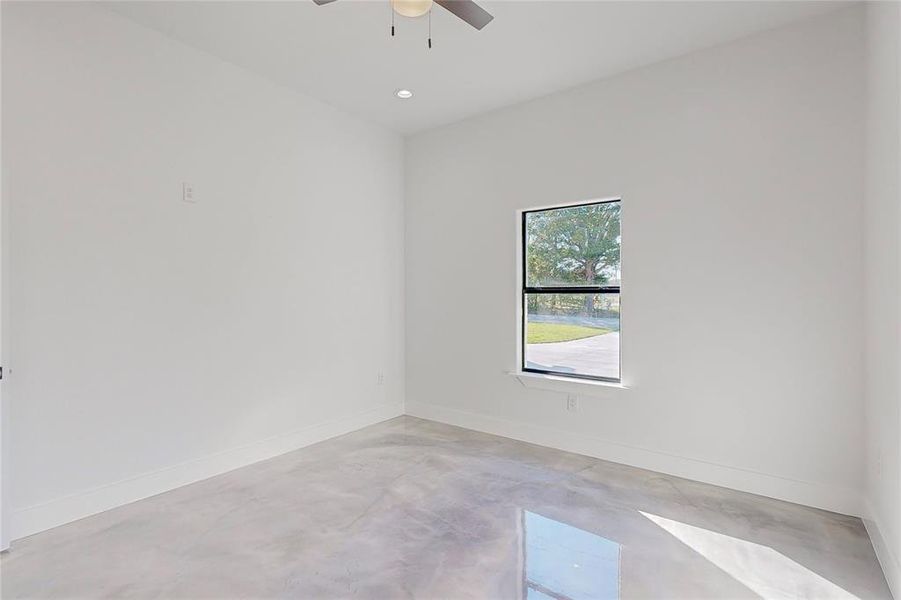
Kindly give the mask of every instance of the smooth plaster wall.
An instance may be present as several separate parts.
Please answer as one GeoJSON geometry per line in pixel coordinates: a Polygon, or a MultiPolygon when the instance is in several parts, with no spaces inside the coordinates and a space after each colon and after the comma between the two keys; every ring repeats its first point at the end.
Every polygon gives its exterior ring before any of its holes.
{"type": "Polygon", "coordinates": [[[897,598],[901,596],[901,447],[898,442],[901,435],[901,276],[901,129],[901,5],[894,2],[869,3],[867,11],[867,119],[865,216],[866,368],[866,439],[867,459],[866,482],[867,512],[865,521],[889,582],[897,598]]]}
{"type": "Polygon", "coordinates": [[[413,414],[848,513],[860,514],[863,482],[863,267],[864,9],[857,6],[414,136],[406,145],[406,306],[407,413],[413,414]],[[597,397],[583,394],[578,413],[565,412],[563,393],[526,388],[509,373],[517,368],[517,210],[615,196],[623,198],[623,377],[627,389],[604,388],[597,397]]]}
{"type": "Polygon", "coordinates": [[[403,139],[96,7],[83,4],[3,3],[2,41],[4,186],[10,208],[10,373],[3,392],[11,399],[10,482],[13,538],[251,462],[403,412],[403,139]],[[182,182],[194,183],[197,203],[182,202],[182,182]]]}

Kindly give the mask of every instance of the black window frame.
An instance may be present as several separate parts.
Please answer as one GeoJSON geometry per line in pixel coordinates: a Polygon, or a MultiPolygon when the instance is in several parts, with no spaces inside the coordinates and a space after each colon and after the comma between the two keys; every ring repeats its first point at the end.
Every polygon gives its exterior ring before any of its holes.
{"type": "MultiPolygon", "coordinates": [[[[614,198],[605,200],[597,200],[572,204],[535,209],[523,210],[521,214],[521,259],[522,265],[521,280],[521,325],[520,330],[521,361],[520,368],[522,372],[619,384],[622,380],[622,365],[621,334],[619,339],[618,366],[619,377],[615,378],[602,376],[563,372],[531,368],[526,366],[526,344],[528,321],[528,313],[527,302],[529,294],[615,294],[620,297],[620,313],[622,309],[620,285],[574,286],[529,286],[527,276],[527,215],[537,213],[596,205],[619,203],[622,212],[622,198],[614,198]]],[[[622,262],[622,252],[620,248],[620,274],[622,262]]],[[[620,319],[620,333],[622,328],[620,319]]]]}

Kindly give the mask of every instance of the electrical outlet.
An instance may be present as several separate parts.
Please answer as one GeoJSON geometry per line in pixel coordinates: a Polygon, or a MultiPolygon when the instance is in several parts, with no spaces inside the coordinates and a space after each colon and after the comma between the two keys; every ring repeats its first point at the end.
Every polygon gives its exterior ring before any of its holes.
{"type": "Polygon", "coordinates": [[[186,202],[195,203],[196,201],[194,194],[194,189],[193,184],[189,183],[183,183],[183,201],[186,202]]]}
{"type": "Polygon", "coordinates": [[[379,372],[377,377],[377,381],[378,385],[384,385],[385,380],[385,376],[383,372],[379,372]]]}
{"type": "Polygon", "coordinates": [[[579,401],[578,396],[574,395],[567,395],[566,400],[566,410],[570,412],[579,412],[579,401]]]}

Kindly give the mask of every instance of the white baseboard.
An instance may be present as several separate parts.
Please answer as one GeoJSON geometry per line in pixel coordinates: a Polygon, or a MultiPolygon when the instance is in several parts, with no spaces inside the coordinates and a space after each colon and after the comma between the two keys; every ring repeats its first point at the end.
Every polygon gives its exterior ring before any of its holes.
{"type": "Polygon", "coordinates": [[[895,598],[901,600],[901,563],[886,540],[877,514],[873,510],[871,504],[866,502],[866,515],[862,518],[891,592],[895,598]]]}
{"type": "Polygon", "coordinates": [[[857,490],[821,485],[757,472],[622,444],[552,428],[507,420],[485,415],[429,404],[406,401],[406,414],[413,416],[549,447],[737,490],[858,517],[863,514],[861,496],[857,490]]]}
{"type": "Polygon", "coordinates": [[[211,455],[175,465],[15,511],[11,516],[12,540],[17,539],[164,492],[270,458],[405,414],[401,403],[383,404],[358,414],[336,419],[211,455]]]}

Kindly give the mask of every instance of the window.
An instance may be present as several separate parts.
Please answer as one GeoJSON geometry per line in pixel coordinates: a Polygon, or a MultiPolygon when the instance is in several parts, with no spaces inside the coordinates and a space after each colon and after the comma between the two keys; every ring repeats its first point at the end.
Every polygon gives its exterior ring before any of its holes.
{"type": "Polygon", "coordinates": [[[523,288],[522,367],[524,371],[616,382],[620,381],[620,226],[621,204],[619,199],[544,210],[525,211],[522,218],[523,246],[523,288]]]}

